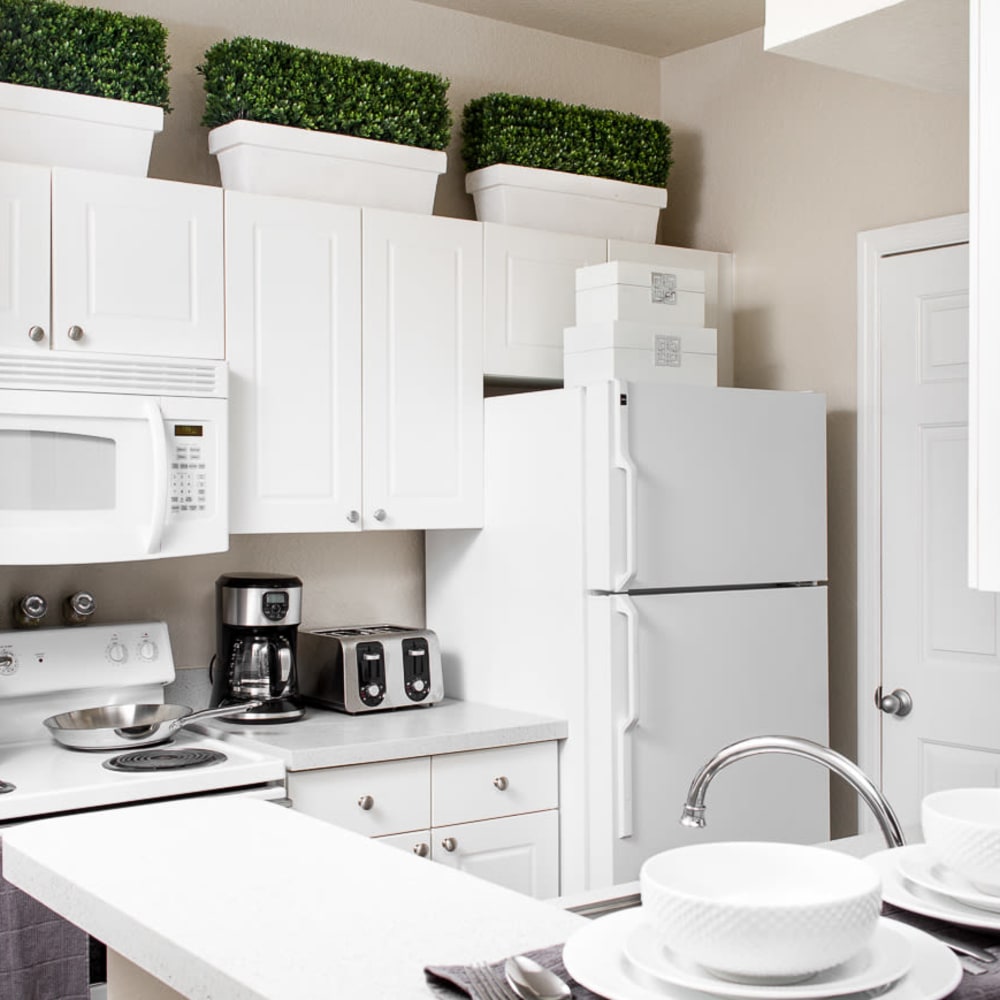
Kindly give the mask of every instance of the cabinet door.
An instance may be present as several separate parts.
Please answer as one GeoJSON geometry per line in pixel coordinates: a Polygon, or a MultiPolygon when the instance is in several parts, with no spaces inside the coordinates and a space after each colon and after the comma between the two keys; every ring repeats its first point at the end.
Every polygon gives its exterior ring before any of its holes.
{"type": "Polygon", "coordinates": [[[482,373],[482,242],[480,224],[457,219],[363,210],[363,377],[364,527],[390,529],[474,527],[482,525],[482,373]]]}
{"type": "Polygon", "coordinates": [[[606,241],[600,238],[535,230],[485,222],[484,227],[484,363],[486,376],[526,379],[562,380],[563,374],[563,329],[575,325],[575,272],[578,267],[602,263],[606,258],[606,241]]]}
{"type": "Polygon", "coordinates": [[[49,255],[50,203],[50,172],[48,168],[2,162],[0,166],[0,347],[6,350],[35,351],[48,350],[50,267],[49,255]],[[38,328],[42,333],[35,332],[32,340],[32,328],[38,328]]]}
{"type": "Polygon", "coordinates": [[[56,168],[52,178],[52,345],[54,349],[157,356],[220,359],[224,357],[222,190],[212,187],[56,168]]]}
{"type": "Polygon", "coordinates": [[[293,809],[374,838],[399,832],[426,830],[430,825],[430,781],[429,758],[424,757],[287,773],[287,788],[293,809]]]}
{"type": "Polygon", "coordinates": [[[360,212],[359,208],[227,191],[225,205],[227,359],[230,367],[230,531],[235,532],[306,532],[356,530],[360,527],[361,491],[361,417],[360,212]]]}
{"type": "Polygon", "coordinates": [[[441,863],[536,898],[550,898],[559,895],[558,811],[551,810],[542,812],[432,829],[432,859],[441,863]]]}

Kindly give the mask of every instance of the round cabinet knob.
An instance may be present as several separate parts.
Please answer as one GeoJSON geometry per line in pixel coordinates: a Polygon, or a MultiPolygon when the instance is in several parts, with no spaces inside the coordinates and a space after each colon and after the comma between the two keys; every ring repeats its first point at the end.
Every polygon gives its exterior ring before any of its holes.
{"type": "Polygon", "coordinates": [[[358,800],[358,806],[363,810],[367,811],[372,809],[374,805],[374,798],[370,795],[363,795],[358,800]]]}
{"type": "Polygon", "coordinates": [[[387,513],[383,508],[378,508],[373,511],[373,516],[376,521],[382,522],[386,520],[387,513]]]}
{"type": "Polygon", "coordinates": [[[454,852],[457,847],[457,840],[452,837],[448,837],[442,840],[441,845],[447,852],[454,852]]]}
{"type": "Polygon", "coordinates": [[[900,717],[904,717],[912,712],[913,704],[912,697],[906,689],[898,688],[889,694],[882,696],[880,691],[877,705],[883,713],[900,717]]]}
{"type": "Polygon", "coordinates": [[[429,844],[421,842],[414,845],[413,850],[414,854],[420,857],[428,857],[430,852],[429,844]]]}
{"type": "Polygon", "coordinates": [[[501,791],[505,791],[509,786],[509,782],[507,776],[499,776],[494,779],[493,783],[496,788],[501,791]]]}
{"type": "Polygon", "coordinates": [[[67,336],[71,341],[78,342],[83,339],[84,333],[83,328],[77,325],[72,325],[67,332],[67,336]]]}
{"type": "Polygon", "coordinates": [[[352,509],[347,513],[346,518],[349,523],[354,524],[358,523],[360,519],[360,513],[356,510],[352,509]]]}
{"type": "Polygon", "coordinates": [[[45,338],[45,332],[44,328],[38,325],[34,325],[29,328],[28,335],[30,340],[36,343],[42,342],[45,338]]]}

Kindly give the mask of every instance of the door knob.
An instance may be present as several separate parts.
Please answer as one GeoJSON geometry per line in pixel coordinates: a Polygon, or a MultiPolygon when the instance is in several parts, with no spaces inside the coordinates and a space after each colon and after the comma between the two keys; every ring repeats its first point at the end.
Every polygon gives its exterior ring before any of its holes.
{"type": "Polygon", "coordinates": [[[911,712],[913,705],[912,697],[906,689],[898,688],[886,695],[882,695],[880,688],[877,694],[876,702],[880,710],[889,715],[894,715],[898,717],[904,717],[911,712]]]}

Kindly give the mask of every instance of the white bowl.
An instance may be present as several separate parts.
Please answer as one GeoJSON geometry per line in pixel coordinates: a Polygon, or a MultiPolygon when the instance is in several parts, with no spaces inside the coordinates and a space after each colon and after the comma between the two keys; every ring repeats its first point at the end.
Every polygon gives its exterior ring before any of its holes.
{"type": "Polygon", "coordinates": [[[1000,896],[1000,788],[964,788],[938,791],[924,797],[921,804],[921,820],[924,839],[931,857],[966,879],[982,892],[1000,896]]]}
{"type": "Polygon", "coordinates": [[[850,959],[870,942],[880,915],[881,885],[878,873],[861,860],[828,849],[791,844],[756,842],[723,842],[680,847],[649,857],[640,870],[641,901],[662,944],[681,958],[692,961],[721,978],[743,982],[783,983],[800,981],[850,959]]]}

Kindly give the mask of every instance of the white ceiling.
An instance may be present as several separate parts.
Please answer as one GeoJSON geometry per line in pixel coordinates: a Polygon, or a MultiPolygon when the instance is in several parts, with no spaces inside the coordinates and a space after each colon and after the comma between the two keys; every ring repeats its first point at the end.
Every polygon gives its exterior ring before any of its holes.
{"type": "Polygon", "coordinates": [[[764,24],[764,0],[417,0],[422,2],[578,39],[612,46],[657,57],[666,56],[760,27],[764,24]]]}

